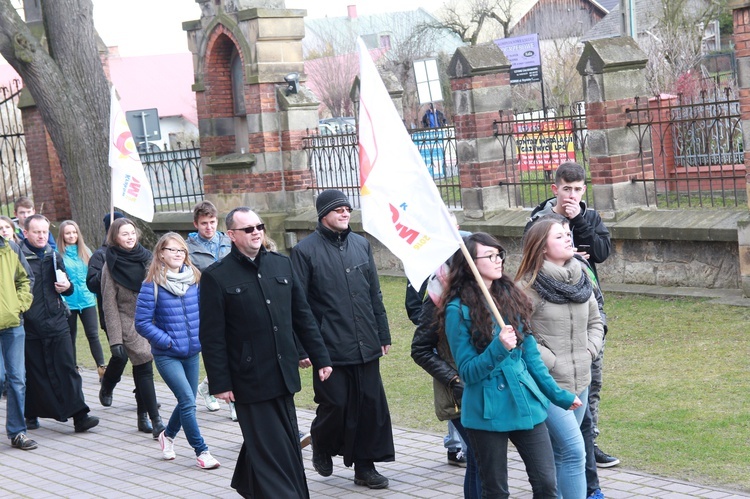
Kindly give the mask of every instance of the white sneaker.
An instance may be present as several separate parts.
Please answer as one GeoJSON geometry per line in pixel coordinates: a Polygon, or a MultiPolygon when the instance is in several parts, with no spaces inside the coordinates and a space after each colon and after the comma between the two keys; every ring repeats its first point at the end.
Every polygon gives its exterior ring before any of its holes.
{"type": "Polygon", "coordinates": [[[174,440],[166,436],[165,431],[163,431],[158,435],[158,440],[162,450],[164,460],[171,460],[175,459],[176,455],[174,449],[174,440]]]}
{"type": "Polygon", "coordinates": [[[208,381],[206,377],[203,382],[198,386],[197,394],[202,397],[205,405],[208,410],[212,412],[218,411],[220,409],[220,405],[217,399],[209,393],[208,381]]]}
{"type": "Polygon", "coordinates": [[[238,421],[237,415],[236,412],[235,403],[233,402],[229,402],[230,410],[230,416],[233,422],[234,421],[238,421]]]}
{"type": "Polygon", "coordinates": [[[203,469],[214,469],[219,467],[220,463],[211,455],[209,451],[203,451],[197,458],[197,466],[203,469]]]}

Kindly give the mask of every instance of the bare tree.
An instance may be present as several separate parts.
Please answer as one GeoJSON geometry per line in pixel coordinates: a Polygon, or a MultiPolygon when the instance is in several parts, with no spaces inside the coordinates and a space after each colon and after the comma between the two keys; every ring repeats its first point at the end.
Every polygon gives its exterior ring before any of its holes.
{"type": "MultiPolygon", "coordinates": [[[[325,36],[316,35],[316,40],[306,50],[306,73],[308,73],[308,84],[333,116],[351,115],[352,104],[349,95],[352,83],[359,71],[359,66],[356,53],[356,38],[359,34],[357,23],[343,23],[324,20],[315,20],[318,24],[316,32],[325,32],[325,36]]],[[[416,11],[385,14],[388,31],[377,33],[378,38],[379,48],[374,50],[379,67],[383,70],[392,72],[396,76],[403,88],[404,120],[408,123],[416,121],[419,108],[413,66],[415,60],[437,56],[436,43],[439,33],[434,30],[424,29],[423,15],[416,11]]],[[[371,38],[370,34],[362,33],[364,38],[371,38]]]]}
{"type": "MultiPolygon", "coordinates": [[[[99,53],[92,15],[93,7],[91,0],[59,0],[28,3],[26,13],[40,14],[44,22],[44,45],[34,34],[18,13],[10,0],[0,0],[0,53],[18,73],[34,100],[59,157],[70,198],[72,213],[86,234],[101,234],[101,216],[109,209],[110,173],[108,163],[109,92],[99,53]]],[[[37,198],[37,204],[45,201],[37,198]]]]}
{"type": "Polygon", "coordinates": [[[650,92],[654,94],[665,92],[676,92],[686,89],[684,81],[700,79],[700,62],[703,56],[701,43],[706,23],[717,18],[726,7],[726,0],[711,1],[695,0],[671,0],[661,2],[660,7],[656,9],[658,21],[652,29],[645,30],[645,34],[639,38],[639,43],[648,56],[649,61],[646,68],[647,80],[650,92]]]}
{"type": "MultiPolygon", "coordinates": [[[[391,28],[391,49],[385,52],[382,64],[382,68],[393,73],[399,81],[404,90],[403,101],[404,121],[408,124],[418,122],[420,108],[414,72],[414,62],[421,59],[436,57],[440,54],[436,51],[438,31],[421,29],[422,22],[416,12],[404,12],[398,15],[391,14],[389,21],[391,28]]],[[[439,74],[445,75],[444,71],[439,74]]]]}
{"type": "Polygon", "coordinates": [[[461,40],[473,46],[482,42],[498,38],[507,38],[510,34],[512,24],[519,20],[513,18],[513,9],[519,0],[472,0],[468,1],[454,0],[449,0],[438,12],[439,23],[432,23],[429,27],[433,29],[446,30],[459,36],[461,40]]]}

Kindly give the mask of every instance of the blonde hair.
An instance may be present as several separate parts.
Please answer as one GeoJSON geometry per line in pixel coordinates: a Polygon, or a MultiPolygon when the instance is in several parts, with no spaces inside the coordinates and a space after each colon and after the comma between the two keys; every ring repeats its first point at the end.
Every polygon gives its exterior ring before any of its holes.
{"type": "Polygon", "coordinates": [[[4,221],[8,223],[12,230],[12,235],[10,240],[11,240],[16,243],[20,243],[20,240],[16,231],[16,226],[15,224],[10,217],[4,216],[0,216],[0,220],[4,221]]]}
{"type": "Polygon", "coordinates": [[[68,245],[65,243],[63,235],[64,233],[64,229],[68,226],[73,226],[77,232],[78,238],[76,243],[77,247],[77,252],[79,259],[88,265],[91,253],[89,248],[86,246],[84,238],[77,223],[72,220],[65,220],[60,224],[58,234],[58,239],[57,243],[59,252],[64,255],[65,249],[68,245]]]}
{"type": "Polygon", "coordinates": [[[184,250],[185,258],[184,265],[192,269],[195,276],[196,285],[200,279],[200,271],[190,260],[188,248],[184,239],[177,232],[169,232],[160,237],[153,250],[153,256],[145,278],[143,282],[152,282],[158,285],[165,285],[167,280],[166,273],[168,268],[160,258],[161,252],[166,248],[168,243],[172,242],[184,250]]]}

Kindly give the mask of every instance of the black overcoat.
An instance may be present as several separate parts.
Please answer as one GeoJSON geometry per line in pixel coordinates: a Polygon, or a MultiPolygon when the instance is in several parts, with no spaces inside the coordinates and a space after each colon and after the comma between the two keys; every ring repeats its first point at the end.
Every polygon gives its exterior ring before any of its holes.
{"type": "Polygon", "coordinates": [[[301,389],[295,333],[309,355],[315,369],[331,366],[330,358],[302,289],[294,277],[289,257],[262,249],[254,261],[241,254],[233,244],[230,254],[207,269],[201,276],[200,311],[201,320],[199,333],[204,363],[209,381],[210,393],[217,394],[232,390],[238,403],[253,403],[295,393],[301,389]]]}

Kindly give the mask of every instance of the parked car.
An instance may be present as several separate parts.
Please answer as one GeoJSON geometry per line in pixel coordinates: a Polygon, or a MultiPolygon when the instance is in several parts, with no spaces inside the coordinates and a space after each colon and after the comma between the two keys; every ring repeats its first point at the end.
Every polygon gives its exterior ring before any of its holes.
{"type": "Polygon", "coordinates": [[[356,133],[356,120],[352,117],[335,117],[331,118],[319,119],[319,130],[322,135],[349,133],[356,133]]]}

